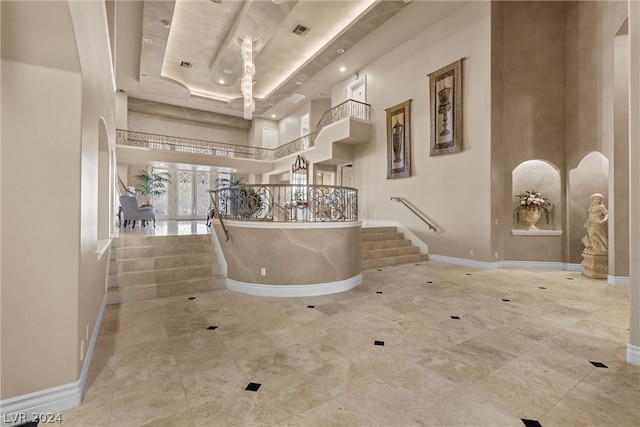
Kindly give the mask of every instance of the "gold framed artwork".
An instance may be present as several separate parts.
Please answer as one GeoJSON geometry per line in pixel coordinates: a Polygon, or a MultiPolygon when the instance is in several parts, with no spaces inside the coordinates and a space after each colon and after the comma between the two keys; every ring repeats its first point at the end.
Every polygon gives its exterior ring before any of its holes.
{"type": "Polygon", "coordinates": [[[387,179],[401,178],[410,176],[410,156],[411,152],[410,127],[410,99],[402,103],[386,109],[387,129],[387,179]]]}
{"type": "Polygon", "coordinates": [[[430,156],[459,152],[462,147],[462,58],[428,75],[430,84],[431,139],[430,156]]]}

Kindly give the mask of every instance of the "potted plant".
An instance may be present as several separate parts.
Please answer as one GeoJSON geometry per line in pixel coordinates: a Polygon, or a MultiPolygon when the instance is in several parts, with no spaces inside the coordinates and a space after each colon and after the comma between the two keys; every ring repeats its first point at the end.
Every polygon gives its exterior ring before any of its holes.
{"type": "Polygon", "coordinates": [[[540,217],[542,211],[544,211],[547,225],[549,223],[550,217],[553,206],[549,201],[542,197],[541,193],[535,190],[526,190],[515,196],[518,200],[517,206],[514,212],[518,223],[520,222],[520,214],[522,213],[524,219],[527,224],[527,231],[538,230],[536,224],[540,217]]]}
{"type": "Polygon", "coordinates": [[[153,168],[151,168],[147,171],[141,170],[140,174],[133,176],[140,182],[135,188],[136,193],[146,197],[147,201],[146,205],[150,205],[153,198],[165,194],[167,191],[167,184],[171,184],[171,175],[167,172],[154,172],[153,168]]]}

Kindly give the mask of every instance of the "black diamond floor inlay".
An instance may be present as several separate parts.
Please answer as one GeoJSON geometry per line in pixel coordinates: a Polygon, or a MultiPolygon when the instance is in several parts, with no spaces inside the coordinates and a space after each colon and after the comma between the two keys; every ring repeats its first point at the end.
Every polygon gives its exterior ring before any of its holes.
{"type": "Polygon", "coordinates": [[[548,288],[544,287],[540,286],[539,289],[546,289],[548,288]]]}
{"type": "Polygon", "coordinates": [[[260,383],[252,383],[251,381],[245,389],[247,391],[252,391],[257,392],[261,385],[260,383]]]}
{"type": "Polygon", "coordinates": [[[211,330],[216,330],[217,328],[217,326],[210,326],[206,329],[211,330]]]}
{"type": "Polygon", "coordinates": [[[197,298],[195,297],[189,297],[188,300],[194,300],[197,298]]]}
{"type": "Polygon", "coordinates": [[[471,273],[464,273],[467,275],[471,275],[471,273]]]}
{"type": "Polygon", "coordinates": [[[380,291],[375,292],[378,294],[382,294],[384,292],[380,291]]]}
{"type": "Polygon", "coordinates": [[[384,346],[384,341],[380,341],[376,340],[375,342],[374,340],[374,345],[380,346],[384,346]]]}
{"type": "Polygon", "coordinates": [[[510,300],[508,299],[502,299],[503,302],[510,302],[510,300]]]}
{"type": "Polygon", "coordinates": [[[308,308],[312,309],[315,308],[315,305],[307,305],[307,309],[308,308]]]}
{"type": "Polygon", "coordinates": [[[567,277],[567,280],[573,280],[573,278],[571,277],[567,277]]]}
{"type": "Polygon", "coordinates": [[[381,269],[377,269],[377,271],[383,271],[381,269]]]}
{"type": "Polygon", "coordinates": [[[451,319],[457,320],[460,320],[460,317],[458,316],[451,316],[450,315],[451,319]]]}
{"type": "Polygon", "coordinates": [[[535,420],[523,419],[521,419],[525,426],[528,427],[542,427],[542,426],[539,421],[535,420]]]}
{"type": "Polygon", "coordinates": [[[608,370],[608,366],[601,362],[597,362],[591,361],[589,362],[594,366],[598,368],[607,368],[608,370]]]}

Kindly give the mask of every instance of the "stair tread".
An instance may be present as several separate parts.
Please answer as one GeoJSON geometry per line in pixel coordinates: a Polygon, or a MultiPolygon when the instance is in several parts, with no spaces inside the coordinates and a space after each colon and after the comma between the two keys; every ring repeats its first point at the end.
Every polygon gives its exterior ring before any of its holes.
{"type": "Polygon", "coordinates": [[[115,286],[107,288],[107,292],[117,292],[124,289],[128,290],[135,289],[140,289],[157,287],[158,285],[165,286],[169,286],[173,285],[200,281],[213,278],[213,279],[224,278],[224,276],[220,274],[211,274],[213,275],[195,278],[183,279],[164,282],[156,283],[150,283],[138,284],[122,286],[115,286]]]}

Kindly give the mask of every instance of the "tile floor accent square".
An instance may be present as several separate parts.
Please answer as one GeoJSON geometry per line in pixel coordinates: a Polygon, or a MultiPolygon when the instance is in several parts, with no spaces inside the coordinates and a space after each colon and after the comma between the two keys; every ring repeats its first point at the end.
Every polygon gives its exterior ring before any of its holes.
{"type": "Polygon", "coordinates": [[[508,299],[502,299],[503,302],[510,302],[510,300],[508,299]]]}
{"type": "Polygon", "coordinates": [[[315,305],[308,305],[307,308],[313,309],[314,307],[315,309],[315,305]]]}
{"type": "Polygon", "coordinates": [[[245,391],[252,391],[257,392],[261,385],[260,383],[253,383],[251,381],[245,389],[245,391]]]}
{"type": "Polygon", "coordinates": [[[380,291],[375,292],[378,294],[382,294],[384,292],[380,291]]]}
{"type": "Polygon", "coordinates": [[[434,282],[432,281],[427,281],[427,284],[431,284],[434,282]]]}
{"type": "Polygon", "coordinates": [[[539,289],[543,289],[543,290],[548,288],[544,287],[540,286],[542,287],[538,287],[539,289]]]}
{"type": "Polygon", "coordinates": [[[206,329],[209,330],[216,330],[217,328],[217,326],[210,326],[206,329]]]}
{"type": "Polygon", "coordinates": [[[450,315],[451,319],[457,320],[460,320],[460,317],[458,316],[451,316],[450,315]]]}
{"type": "Polygon", "coordinates": [[[542,427],[542,426],[539,421],[535,420],[523,419],[521,419],[525,426],[528,427],[542,427]]]}
{"type": "Polygon", "coordinates": [[[188,300],[194,300],[197,298],[195,297],[189,297],[188,300]]]}
{"type": "Polygon", "coordinates": [[[376,341],[378,340],[374,341],[374,345],[379,346],[384,346],[384,341],[376,341]]]}
{"type": "Polygon", "coordinates": [[[608,366],[601,362],[597,362],[591,361],[589,362],[594,366],[598,368],[607,368],[608,370],[608,366]]]}

